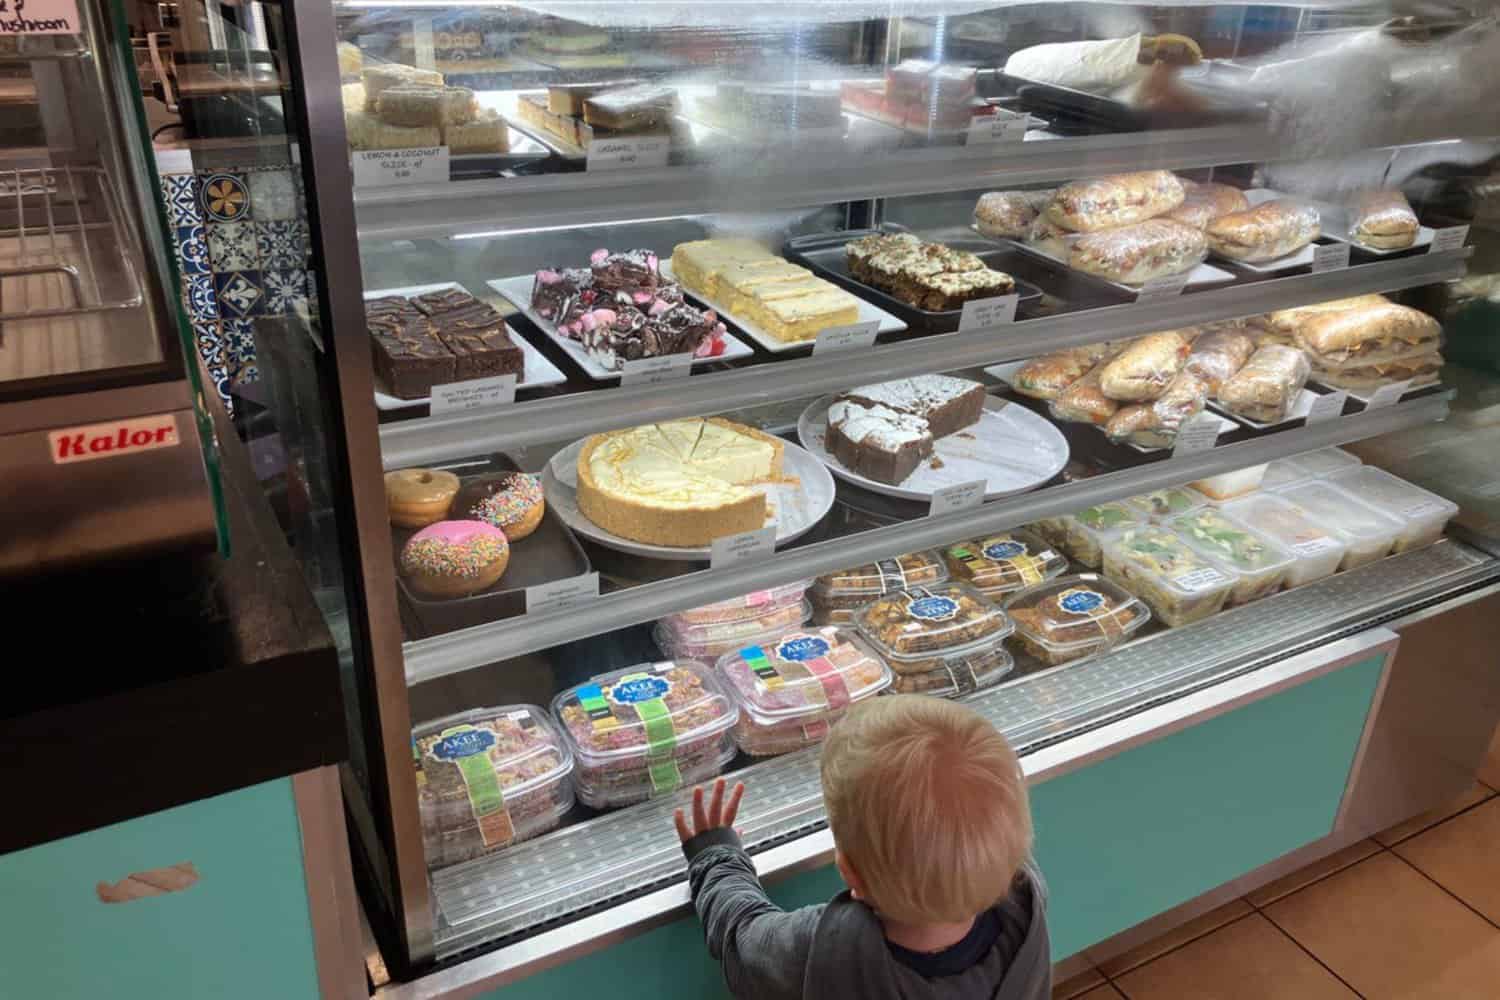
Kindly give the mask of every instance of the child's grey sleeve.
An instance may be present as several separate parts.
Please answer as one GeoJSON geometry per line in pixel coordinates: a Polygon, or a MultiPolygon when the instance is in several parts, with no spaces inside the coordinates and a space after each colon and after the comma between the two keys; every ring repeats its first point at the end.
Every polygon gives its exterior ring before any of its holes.
{"type": "Polygon", "coordinates": [[[759,1000],[801,1000],[806,968],[822,906],[806,907],[789,913],[772,903],[759,882],[751,859],[742,849],[732,831],[714,829],[683,846],[688,856],[691,894],[704,929],[710,954],[722,964],[729,989],[735,997],[759,1000]]]}

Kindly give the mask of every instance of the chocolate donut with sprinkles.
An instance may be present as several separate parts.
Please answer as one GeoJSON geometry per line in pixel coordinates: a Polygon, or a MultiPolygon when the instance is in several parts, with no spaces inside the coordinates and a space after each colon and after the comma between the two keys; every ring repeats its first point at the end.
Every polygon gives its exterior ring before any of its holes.
{"type": "Polygon", "coordinates": [[[545,508],[544,494],[539,477],[527,473],[508,472],[482,476],[465,482],[459,490],[451,507],[453,517],[482,521],[502,530],[510,542],[514,543],[531,535],[541,522],[545,508]]]}

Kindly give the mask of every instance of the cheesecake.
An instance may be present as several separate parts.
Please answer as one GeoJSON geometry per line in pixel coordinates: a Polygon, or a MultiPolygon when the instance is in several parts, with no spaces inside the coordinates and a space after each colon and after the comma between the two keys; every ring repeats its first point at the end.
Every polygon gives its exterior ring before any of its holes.
{"type": "Polygon", "coordinates": [[[577,500],[580,511],[599,527],[621,537],[650,544],[678,547],[698,547],[710,544],[714,538],[759,529],[765,525],[769,511],[765,492],[753,487],[783,479],[783,442],[755,429],[718,418],[693,418],[646,425],[591,436],[584,444],[577,465],[577,500]]]}

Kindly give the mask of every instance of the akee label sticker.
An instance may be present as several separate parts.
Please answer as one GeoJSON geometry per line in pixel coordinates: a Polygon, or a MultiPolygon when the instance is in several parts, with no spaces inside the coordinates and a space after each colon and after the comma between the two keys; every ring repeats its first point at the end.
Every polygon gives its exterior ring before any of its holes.
{"type": "Polygon", "coordinates": [[[356,151],[352,154],[355,187],[366,187],[444,183],[449,181],[449,148],[445,146],[413,149],[356,151]]]}

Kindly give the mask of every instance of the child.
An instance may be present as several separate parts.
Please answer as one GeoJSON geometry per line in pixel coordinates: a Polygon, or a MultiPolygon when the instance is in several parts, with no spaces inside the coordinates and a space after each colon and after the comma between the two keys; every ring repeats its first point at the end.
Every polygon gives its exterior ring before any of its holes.
{"type": "Polygon", "coordinates": [[[768,899],[732,827],[745,787],[737,783],[725,802],[725,780],[718,778],[706,806],[702,788],[694,790],[691,825],[679,808],[675,826],[689,861],[691,892],[713,957],[721,962],[732,995],[757,1000],[913,1000],[931,997],[958,1000],[1047,1000],[1052,986],[1043,881],[1029,862],[1031,827],[1024,777],[1014,752],[993,727],[967,706],[917,695],[875,698],[855,708],[828,734],[821,765],[824,798],[835,845],[835,863],[848,888],[828,903],[785,913],[768,899]]]}

